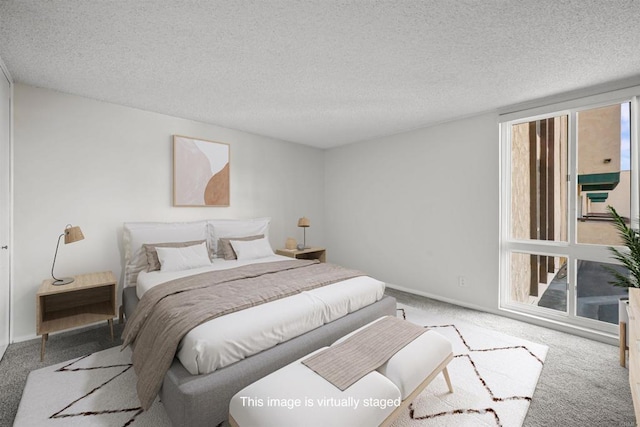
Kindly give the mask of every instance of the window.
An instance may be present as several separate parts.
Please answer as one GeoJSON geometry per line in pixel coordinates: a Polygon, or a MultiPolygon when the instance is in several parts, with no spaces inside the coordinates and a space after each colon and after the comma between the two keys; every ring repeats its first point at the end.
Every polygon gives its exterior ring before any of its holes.
{"type": "Polygon", "coordinates": [[[630,222],[638,218],[637,184],[638,178],[637,163],[631,155],[636,153],[637,101],[634,91],[628,90],[534,110],[505,115],[501,123],[502,181],[500,307],[613,334],[617,333],[617,301],[626,292],[609,284],[610,274],[602,265],[623,270],[610,256],[608,247],[621,244],[606,206],[612,206],[630,222]]]}

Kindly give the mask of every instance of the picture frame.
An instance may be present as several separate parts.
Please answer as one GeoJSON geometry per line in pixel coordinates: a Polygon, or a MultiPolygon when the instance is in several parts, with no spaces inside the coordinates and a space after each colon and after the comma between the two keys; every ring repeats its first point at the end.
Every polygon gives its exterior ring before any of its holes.
{"type": "Polygon", "coordinates": [[[179,135],[173,135],[173,206],[180,207],[202,207],[206,206],[219,207],[230,207],[230,144],[179,135]]]}

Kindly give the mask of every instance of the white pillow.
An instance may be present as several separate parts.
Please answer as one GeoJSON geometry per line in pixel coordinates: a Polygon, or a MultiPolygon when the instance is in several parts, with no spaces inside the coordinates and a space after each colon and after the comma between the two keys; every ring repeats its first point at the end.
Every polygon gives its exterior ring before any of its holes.
{"type": "Polygon", "coordinates": [[[270,217],[247,219],[217,219],[207,220],[208,231],[210,240],[209,245],[212,255],[222,258],[223,254],[218,245],[220,238],[238,238],[258,235],[263,234],[267,239],[269,236],[269,231],[270,217]]]}
{"type": "Polygon", "coordinates": [[[124,222],[123,242],[125,257],[124,287],[135,286],[137,281],[137,276],[139,272],[146,268],[147,263],[146,258],[146,254],[142,247],[143,243],[179,242],[186,241],[207,240],[207,222],[203,220],[202,221],[165,223],[159,222],[124,222]]]}
{"type": "Polygon", "coordinates": [[[156,247],[157,254],[161,267],[162,272],[180,271],[192,269],[201,267],[210,266],[211,262],[209,258],[206,244],[204,241],[202,244],[184,247],[173,248],[167,247],[156,247]]]}
{"type": "Polygon", "coordinates": [[[237,255],[237,260],[248,260],[262,258],[274,255],[274,253],[267,238],[263,238],[250,241],[232,240],[229,241],[237,255]]]}

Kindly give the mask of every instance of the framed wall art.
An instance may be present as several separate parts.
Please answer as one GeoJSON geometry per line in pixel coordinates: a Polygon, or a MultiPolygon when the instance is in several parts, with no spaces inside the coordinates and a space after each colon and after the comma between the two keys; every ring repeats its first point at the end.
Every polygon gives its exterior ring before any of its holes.
{"type": "Polygon", "coordinates": [[[174,152],[173,157],[174,163],[173,206],[230,206],[230,144],[176,135],[173,135],[174,152]]]}

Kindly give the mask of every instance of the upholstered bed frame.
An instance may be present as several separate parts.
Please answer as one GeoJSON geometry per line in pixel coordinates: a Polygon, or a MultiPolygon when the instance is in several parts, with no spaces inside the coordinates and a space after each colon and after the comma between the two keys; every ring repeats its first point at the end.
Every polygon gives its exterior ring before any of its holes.
{"type": "MultiPolygon", "coordinates": [[[[396,299],[385,295],[381,300],[332,322],[295,338],[209,374],[201,375],[191,375],[176,358],[165,377],[160,395],[161,400],[174,426],[216,426],[228,419],[229,403],[232,397],[244,387],[319,348],[330,345],[339,338],[356,329],[384,315],[396,315],[396,299]]],[[[123,303],[122,310],[127,317],[133,313],[138,302],[135,287],[126,287],[123,292],[123,303]]]]}

